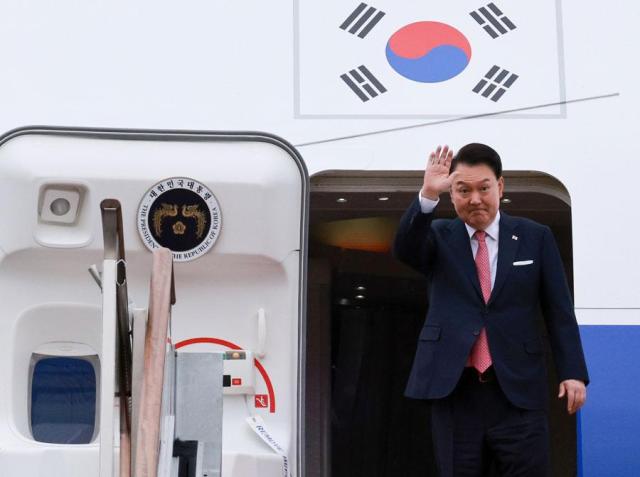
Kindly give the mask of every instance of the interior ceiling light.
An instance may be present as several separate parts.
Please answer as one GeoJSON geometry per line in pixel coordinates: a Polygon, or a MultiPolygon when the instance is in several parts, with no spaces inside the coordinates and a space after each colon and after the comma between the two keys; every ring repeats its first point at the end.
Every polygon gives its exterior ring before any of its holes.
{"type": "Polygon", "coordinates": [[[358,291],[365,291],[366,289],[366,287],[364,286],[357,286],[356,289],[358,291]]]}
{"type": "Polygon", "coordinates": [[[365,296],[363,295],[356,295],[355,298],[359,300],[361,300],[365,298],[365,296]]]}
{"type": "Polygon", "coordinates": [[[340,198],[336,199],[336,202],[341,203],[346,203],[348,199],[340,197],[342,198],[340,198]]]}
{"type": "Polygon", "coordinates": [[[378,197],[378,200],[381,201],[388,201],[389,199],[390,198],[386,196],[385,196],[378,197]]]}
{"type": "Polygon", "coordinates": [[[501,203],[508,204],[512,202],[511,199],[507,198],[503,198],[501,203]]]}

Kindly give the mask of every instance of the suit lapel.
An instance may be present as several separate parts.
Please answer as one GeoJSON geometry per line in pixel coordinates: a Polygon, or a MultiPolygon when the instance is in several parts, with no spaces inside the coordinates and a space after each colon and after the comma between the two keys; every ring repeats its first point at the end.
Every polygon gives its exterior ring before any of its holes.
{"type": "Polygon", "coordinates": [[[479,296],[482,300],[482,294],[475,264],[472,252],[468,233],[463,221],[456,217],[450,224],[448,228],[450,233],[448,243],[452,249],[454,259],[457,265],[467,277],[479,296]]]}
{"type": "Polygon", "coordinates": [[[513,261],[519,245],[516,232],[517,224],[511,217],[501,212],[499,227],[499,234],[498,255],[496,277],[490,298],[489,304],[493,301],[500,291],[505,282],[506,278],[511,270],[513,261]]]}

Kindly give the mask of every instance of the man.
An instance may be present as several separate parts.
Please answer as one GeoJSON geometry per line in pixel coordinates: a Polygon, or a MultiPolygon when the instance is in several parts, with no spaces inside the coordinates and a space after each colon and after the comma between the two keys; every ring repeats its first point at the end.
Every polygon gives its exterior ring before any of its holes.
{"type": "Polygon", "coordinates": [[[425,274],[429,281],[429,310],[422,330],[406,391],[407,397],[431,400],[435,449],[441,476],[485,476],[488,464],[493,460],[501,476],[550,476],[549,441],[547,418],[547,380],[542,343],[537,324],[540,310],[544,317],[560,382],[558,398],[567,398],[567,411],[574,414],[585,402],[588,377],[574,311],[559,252],[549,228],[527,219],[512,217],[498,211],[504,188],[501,160],[496,151],[484,144],[467,144],[453,157],[452,149],[439,147],[429,155],[421,191],[402,218],[394,244],[394,253],[399,259],[425,274]],[[441,193],[449,191],[458,218],[451,220],[432,220],[441,193]]]}

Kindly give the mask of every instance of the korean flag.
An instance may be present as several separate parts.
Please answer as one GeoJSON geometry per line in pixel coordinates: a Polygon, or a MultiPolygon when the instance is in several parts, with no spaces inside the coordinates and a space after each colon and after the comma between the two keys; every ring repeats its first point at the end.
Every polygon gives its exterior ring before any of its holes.
{"type": "Polygon", "coordinates": [[[460,2],[397,0],[327,0],[323,2],[297,0],[296,112],[298,117],[365,118],[441,118],[478,115],[505,112],[511,116],[530,117],[564,117],[564,79],[559,0],[540,0],[533,2],[520,2],[504,0],[460,2]]]}

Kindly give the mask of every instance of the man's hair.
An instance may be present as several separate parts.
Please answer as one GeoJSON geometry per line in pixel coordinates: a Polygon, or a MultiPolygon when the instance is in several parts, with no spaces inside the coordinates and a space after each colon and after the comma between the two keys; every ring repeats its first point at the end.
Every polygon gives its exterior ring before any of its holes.
{"type": "Polygon", "coordinates": [[[471,143],[462,147],[453,158],[450,167],[450,173],[454,171],[458,164],[464,164],[472,166],[480,164],[486,165],[492,169],[497,179],[499,179],[502,175],[502,165],[500,155],[493,149],[486,145],[478,143],[471,143]]]}

